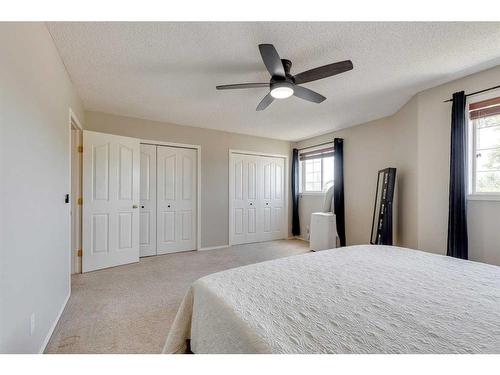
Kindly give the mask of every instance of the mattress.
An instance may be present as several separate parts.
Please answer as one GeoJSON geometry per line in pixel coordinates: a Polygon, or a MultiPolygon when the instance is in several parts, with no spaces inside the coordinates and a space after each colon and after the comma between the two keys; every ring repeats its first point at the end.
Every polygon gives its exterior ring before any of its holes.
{"type": "Polygon", "coordinates": [[[500,267],[397,247],[362,245],[293,256],[219,272],[199,279],[190,287],[179,309],[164,348],[164,353],[179,353],[188,350],[186,343],[190,340],[190,349],[195,353],[500,353],[500,267]]]}

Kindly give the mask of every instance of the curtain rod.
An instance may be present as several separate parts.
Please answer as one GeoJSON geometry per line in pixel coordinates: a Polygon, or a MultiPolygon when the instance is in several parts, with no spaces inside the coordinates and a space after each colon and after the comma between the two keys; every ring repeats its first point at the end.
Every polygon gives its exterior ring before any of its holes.
{"type": "MultiPolygon", "coordinates": [[[[471,96],[482,93],[488,91],[500,88],[500,85],[499,85],[492,87],[478,91],[474,92],[470,94],[465,95],[466,97],[471,96]]],[[[447,99],[449,100],[445,100],[444,102],[450,102],[454,99],[447,99]]]]}
{"type": "Polygon", "coordinates": [[[334,142],[332,141],[328,142],[323,143],[310,146],[297,149],[299,151],[301,151],[307,149],[321,146],[329,144],[331,144],[334,142]]]}

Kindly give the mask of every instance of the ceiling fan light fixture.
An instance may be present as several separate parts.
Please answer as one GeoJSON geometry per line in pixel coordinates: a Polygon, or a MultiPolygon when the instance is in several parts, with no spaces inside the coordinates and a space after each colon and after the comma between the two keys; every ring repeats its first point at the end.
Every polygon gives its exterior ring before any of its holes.
{"type": "Polygon", "coordinates": [[[286,99],[293,95],[301,99],[314,103],[322,103],[326,98],[318,93],[300,85],[304,83],[315,81],[336,75],[353,69],[353,63],[349,60],[341,61],[311,69],[294,75],[290,73],[292,62],[287,59],[281,59],[273,44],[259,44],[259,49],[263,62],[271,76],[269,83],[246,83],[223,85],[216,86],[216,90],[259,88],[267,87],[270,91],[263,97],[256,108],[256,112],[264,110],[276,99],[286,99]]]}
{"type": "Polygon", "coordinates": [[[293,95],[294,91],[292,87],[288,86],[276,86],[278,87],[273,87],[270,92],[271,96],[276,99],[284,99],[289,97],[293,95]]]}

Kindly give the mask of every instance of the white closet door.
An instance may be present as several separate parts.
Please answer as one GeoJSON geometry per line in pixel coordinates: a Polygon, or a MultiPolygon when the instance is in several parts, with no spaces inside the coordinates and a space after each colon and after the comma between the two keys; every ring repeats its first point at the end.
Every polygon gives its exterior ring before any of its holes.
{"type": "Polygon", "coordinates": [[[196,150],[192,149],[158,146],[157,153],[157,254],[162,254],[196,249],[196,204],[197,188],[196,184],[197,162],[196,150]]]}
{"type": "Polygon", "coordinates": [[[259,207],[262,198],[259,186],[262,184],[262,174],[259,168],[259,157],[255,156],[247,156],[244,161],[245,167],[245,173],[246,177],[245,184],[246,212],[245,213],[246,231],[245,242],[256,242],[260,241],[260,233],[262,232],[260,220],[261,213],[259,207]]]}
{"type": "Polygon", "coordinates": [[[83,272],[139,261],[139,163],[140,153],[139,140],[132,138],[94,132],[84,131],[83,136],[83,272]]]}
{"type": "Polygon", "coordinates": [[[263,177],[263,198],[261,202],[263,215],[263,232],[262,239],[266,241],[285,238],[286,235],[284,231],[286,228],[285,221],[286,221],[284,205],[284,158],[270,158],[266,157],[261,159],[261,165],[263,177]]]}
{"type": "Polygon", "coordinates": [[[255,156],[239,154],[233,154],[232,173],[233,182],[230,194],[232,201],[232,221],[231,226],[232,240],[232,244],[237,244],[260,241],[260,236],[262,231],[260,218],[262,215],[259,208],[259,203],[262,199],[261,192],[259,187],[262,183],[262,174],[259,165],[259,158],[255,156]]]}
{"type": "Polygon", "coordinates": [[[230,217],[230,226],[231,244],[237,244],[264,241],[285,238],[286,233],[284,202],[284,159],[234,153],[232,157],[230,176],[231,180],[230,187],[231,210],[230,217]]]}
{"type": "Polygon", "coordinates": [[[156,248],[157,244],[156,237],[156,190],[157,186],[156,181],[156,152],[157,146],[153,145],[141,144],[140,147],[140,229],[139,233],[140,243],[140,257],[156,255],[156,248]]]}

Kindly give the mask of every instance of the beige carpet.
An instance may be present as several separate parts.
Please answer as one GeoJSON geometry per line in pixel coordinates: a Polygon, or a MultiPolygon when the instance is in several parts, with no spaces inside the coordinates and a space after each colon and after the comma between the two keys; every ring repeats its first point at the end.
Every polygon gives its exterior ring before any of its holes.
{"type": "Polygon", "coordinates": [[[307,252],[308,244],[302,241],[292,240],[270,242],[235,246],[224,249],[196,252],[196,251],[141,258],[139,263],[73,276],[71,296],[58,324],[46,348],[46,353],[157,353],[161,352],[167,335],[181,301],[190,284],[200,277],[219,271],[244,265],[307,252]]]}

